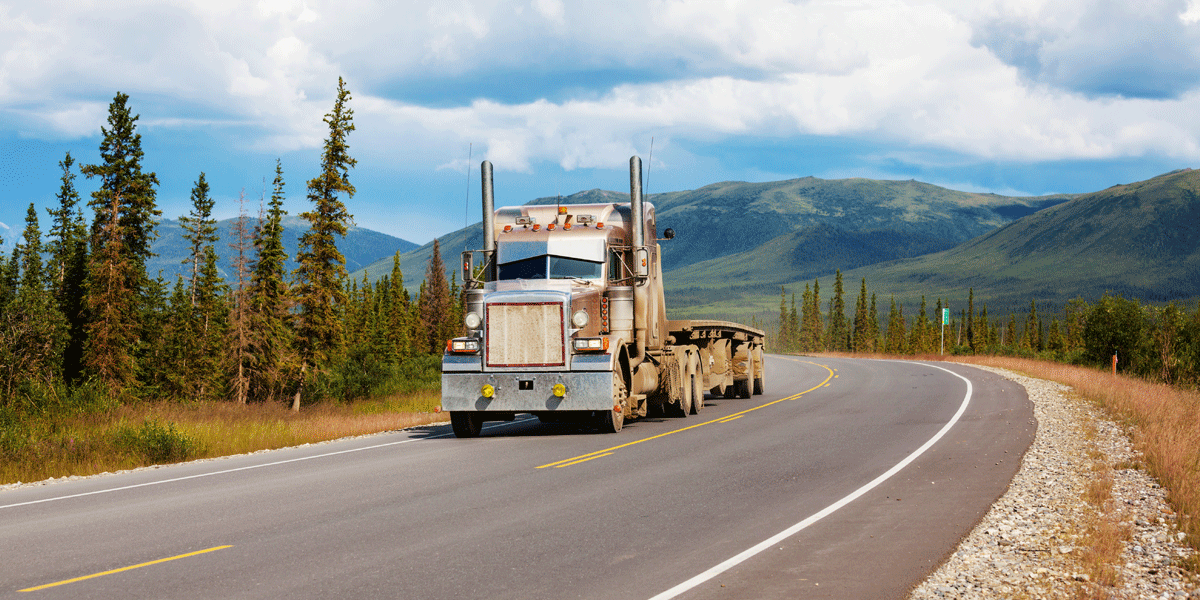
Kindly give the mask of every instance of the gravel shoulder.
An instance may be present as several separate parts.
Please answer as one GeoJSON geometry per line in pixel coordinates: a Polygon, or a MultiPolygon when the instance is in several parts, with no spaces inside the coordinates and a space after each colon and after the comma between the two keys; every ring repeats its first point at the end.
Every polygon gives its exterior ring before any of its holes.
{"type": "Polygon", "coordinates": [[[1177,530],[1175,516],[1165,501],[1166,491],[1137,466],[1141,460],[1123,429],[1064,384],[1026,377],[1010,371],[980,366],[1025,386],[1038,423],[1034,442],[1025,455],[1020,468],[1006,492],[943,565],[912,591],[912,600],[951,598],[1088,598],[1153,599],[1200,598],[1196,575],[1178,566],[1195,552],[1182,543],[1184,535],[1177,530]],[[1127,534],[1118,563],[1114,565],[1115,585],[1104,585],[1089,573],[1087,524],[1106,518],[1127,534]],[[1097,507],[1087,501],[1089,484],[1105,472],[1112,475],[1111,501],[1097,507]]]}

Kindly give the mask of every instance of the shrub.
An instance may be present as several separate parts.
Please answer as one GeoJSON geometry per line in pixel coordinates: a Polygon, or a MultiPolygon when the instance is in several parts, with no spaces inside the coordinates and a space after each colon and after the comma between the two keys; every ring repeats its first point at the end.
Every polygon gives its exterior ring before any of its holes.
{"type": "Polygon", "coordinates": [[[189,459],[199,453],[198,445],[195,440],[177,429],[173,423],[161,424],[155,420],[147,420],[137,427],[125,426],[117,429],[115,443],[117,447],[132,453],[139,454],[148,462],[152,464],[179,462],[189,459]]]}

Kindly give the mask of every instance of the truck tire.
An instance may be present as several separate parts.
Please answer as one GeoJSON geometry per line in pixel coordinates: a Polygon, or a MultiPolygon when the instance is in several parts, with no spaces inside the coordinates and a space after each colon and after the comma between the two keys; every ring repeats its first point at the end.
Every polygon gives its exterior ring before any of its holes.
{"type": "Polygon", "coordinates": [[[727,394],[727,397],[736,397],[742,399],[749,399],[752,395],[752,385],[755,375],[753,355],[748,343],[739,346],[733,353],[733,363],[738,366],[733,370],[735,378],[739,371],[744,373],[745,379],[735,379],[731,390],[731,394],[727,394]]]}
{"type": "Polygon", "coordinates": [[[765,390],[765,386],[764,382],[765,376],[765,364],[763,358],[762,347],[756,347],[753,352],[755,371],[754,381],[752,393],[755,395],[762,395],[765,390]]]}
{"type": "Polygon", "coordinates": [[[663,405],[668,416],[678,418],[685,418],[691,413],[693,400],[687,372],[687,365],[680,365],[675,362],[665,375],[669,378],[667,383],[668,393],[668,399],[677,396],[677,400],[663,405]]]}
{"type": "Polygon", "coordinates": [[[705,393],[701,383],[702,374],[699,359],[695,354],[691,359],[687,373],[687,381],[686,385],[690,386],[692,399],[691,410],[691,414],[699,414],[703,408],[705,399],[705,393]]]}
{"type": "MultiPolygon", "coordinates": [[[[623,428],[624,416],[623,411],[619,411],[612,409],[597,411],[595,416],[596,420],[596,424],[601,433],[617,433],[623,428]]],[[[613,402],[614,406],[623,406],[627,401],[627,389],[624,380],[619,372],[613,373],[613,402]]]]}
{"type": "Polygon", "coordinates": [[[483,420],[481,414],[473,412],[454,411],[450,412],[452,428],[457,438],[472,438],[476,437],[480,434],[483,420]]]}

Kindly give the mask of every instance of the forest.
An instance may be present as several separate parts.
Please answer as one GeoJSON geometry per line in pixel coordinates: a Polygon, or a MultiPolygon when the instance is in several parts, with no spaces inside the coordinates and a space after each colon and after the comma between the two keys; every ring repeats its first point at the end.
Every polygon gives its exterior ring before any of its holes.
{"type": "Polygon", "coordinates": [[[880,314],[875,293],[868,295],[866,279],[862,279],[852,318],[847,319],[841,270],[837,271],[832,293],[823,312],[819,279],[805,285],[798,312],[795,293],[791,293],[790,308],[786,289],[781,287],[779,316],[774,339],[768,338],[774,352],[826,352],[875,353],[893,355],[993,355],[1029,358],[1109,369],[1116,357],[1116,371],[1157,382],[1193,386],[1200,384],[1200,304],[1193,313],[1174,301],[1162,307],[1106,293],[1092,304],[1080,297],[1068,302],[1059,313],[1039,314],[1036,300],[1031,300],[1027,313],[1002,316],[989,315],[986,303],[976,307],[973,289],[969,290],[967,307],[950,314],[943,324],[943,300],[937,299],[931,313],[923,295],[917,314],[906,318],[904,306],[891,297],[886,316],[880,314]]]}
{"type": "Polygon", "coordinates": [[[7,429],[1,426],[54,408],[161,401],[188,402],[285,403],[295,410],[323,399],[346,400],[390,393],[417,385],[437,387],[441,346],[460,329],[461,303],[457,282],[450,281],[436,249],[416,299],[406,291],[397,255],[391,274],[374,281],[350,281],[335,241],[353,220],[342,200],[354,197],[349,175],[357,162],[349,155],[347,139],[354,128],[349,92],[340,78],[335,104],[324,120],[329,130],[321,154],[320,174],[306,183],[305,192],[312,208],[300,215],[310,227],[301,237],[295,272],[286,272],[282,221],[286,187],[282,165],[277,159],[271,194],[254,218],[246,213],[244,197],[230,246],[236,259],[229,282],[218,275],[214,202],[203,171],[194,182],[190,213],[181,218],[190,250],[182,275],[170,282],[146,272],[155,235],[157,175],[144,170],[141,140],[127,94],[118,93],[109,106],[97,164],[78,165],[68,152],[59,164],[62,174],[55,207],[48,208],[49,232],[43,241],[36,206],[29,205],[24,231],[11,255],[0,260],[0,438],[7,429]],[[85,206],[74,184],[79,174],[99,184],[85,206]]]}

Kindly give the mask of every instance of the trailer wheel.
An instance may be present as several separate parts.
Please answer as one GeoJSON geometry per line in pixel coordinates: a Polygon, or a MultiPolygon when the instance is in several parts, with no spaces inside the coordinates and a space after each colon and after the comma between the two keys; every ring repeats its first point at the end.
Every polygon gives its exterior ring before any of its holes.
{"type": "Polygon", "coordinates": [[[754,364],[755,368],[753,388],[753,395],[762,395],[765,390],[764,380],[765,378],[765,364],[763,358],[761,347],[756,347],[753,353],[754,364]]]}
{"type": "MultiPolygon", "coordinates": [[[[597,411],[596,418],[597,426],[601,433],[617,433],[623,428],[624,417],[623,410],[609,409],[607,410],[597,411]]],[[[614,372],[613,377],[613,405],[622,408],[627,401],[627,389],[624,380],[619,372],[614,372]]]]}
{"type": "Polygon", "coordinates": [[[470,438],[477,437],[481,431],[483,419],[480,413],[459,411],[450,412],[452,428],[457,438],[470,438]]]}
{"type": "Polygon", "coordinates": [[[692,400],[691,409],[691,414],[699,414],[703,408],[705,399],[705,392],[702,388],[701,379],[702,376],[699,358],[693,355],[687,370],[687,381],[686,385],[690,388],[692,400]]]}
{"type": "Polygon", "coordinates": [[[704,404],[705,396],[704,390],[702,389],[697,374],[692,374],[689,378],[688,387],[691,389],[692,401],[690,409],[693,415],[699,414],[703,408],[704,404]]]}

